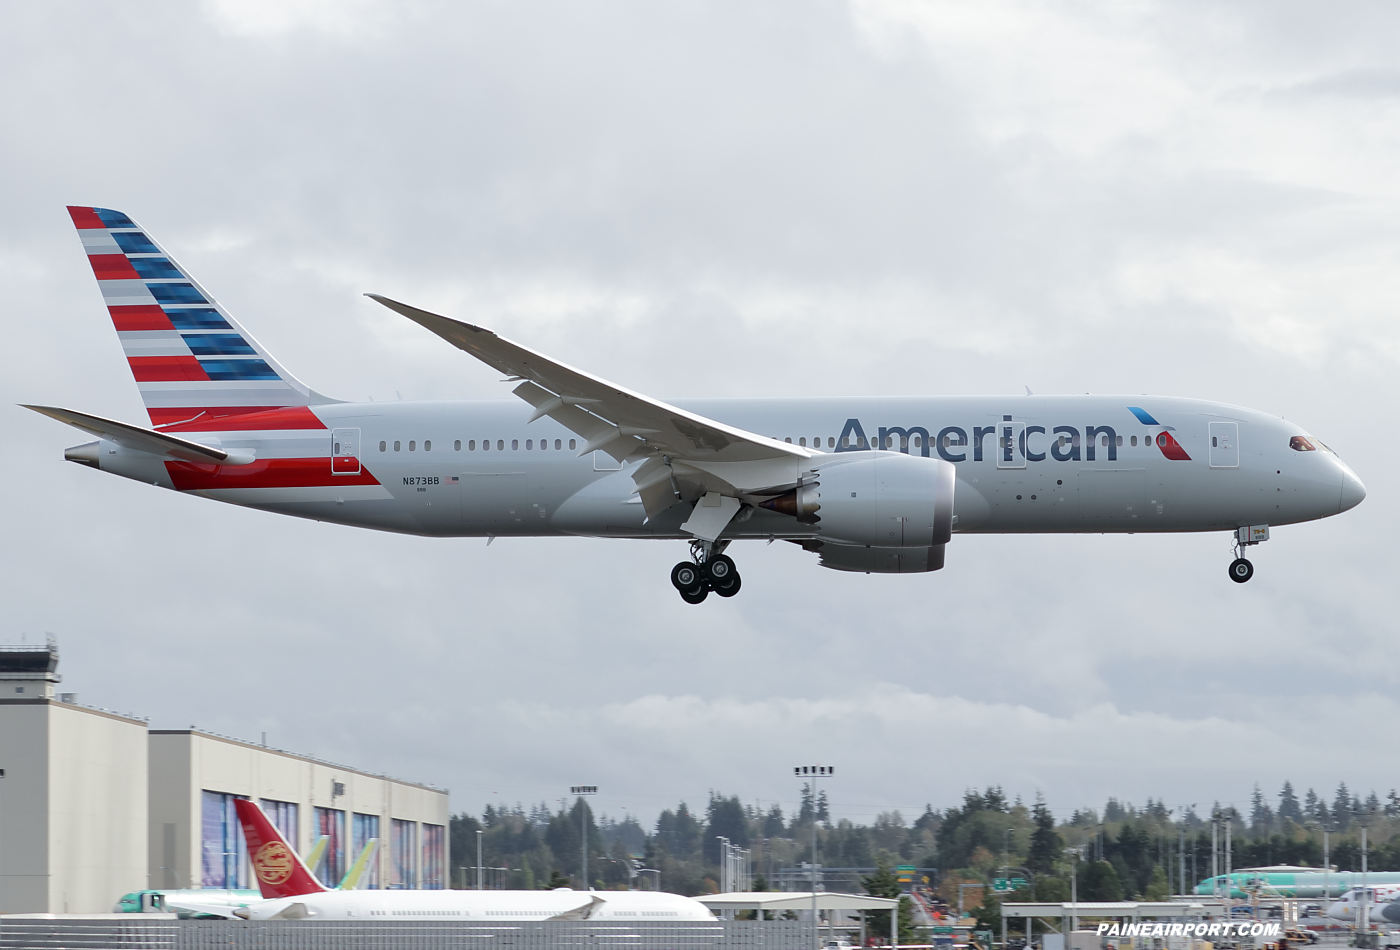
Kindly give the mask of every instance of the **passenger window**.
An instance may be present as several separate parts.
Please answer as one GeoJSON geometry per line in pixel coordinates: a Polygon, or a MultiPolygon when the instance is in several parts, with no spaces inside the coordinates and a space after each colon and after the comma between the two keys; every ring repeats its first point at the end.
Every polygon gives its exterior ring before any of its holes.
{"type": "Polygon", "coordinates": [[[533,440],[526,440],[526,450],[533,450],[533,440]]]}
{"type": "Polygon", "coordinates": [[[519,440],[512,440],[511,445],[512,450],[519,450],[519,440]]]}
{"type": "Polygon", "coordinates": [[[416,449],[416,440],[409,440],[409,451],[413,453],[416,449]]]}
{"type": "Polygon", "coordinates": [[[1123,444],[1123,436],[1116,436],[1116,445],[1120,448],[1123,444]]]}
{"type": "Polygon", "coordinates": [[[386,442],[381,440],[379,443],[379,451],[385,452],[387,447],[386,442]]]}
{"type": "Polygon", "coordinates": [[[497,440],[497,451],[504,451],[504,440],[497,440]]]}
{"type": "Polygon", "coordinates": [[[489,451],[491,446],[490,440],[483,440],[482,447],[483,451],[489,451]]]}
{"type": "Polygon", "coordinates": [[[799,446],[805,447],[807,443],[806,437],[799,437],[799,446]]]}
{"type": "Polygon", "coordinates": [[[1106,435],[1101,437],[1101,447],[1107,448],[1109,443],[1109,437],[1106,435]]]}
{"type": "Polygon", "coordinates": [[[1214,449],[1214,447],[1218,447],[1217,437],[1212,436],[1211,441],[1211,445],[1214,449]]]}
{"type": "Polygon", "coordinates": [[[461,451],[462,447],[462,443],[461,440],[454,440],[454,451],[461,451]]]}
{"type": "Polygon", "coordinates": [[[849,437],[843,437],[841,440],[841,447],[844,449],[849,447],[849,437]]]}
{"type": "Polygon", "coordinates": [[[785,440],[786,443],[791,444],[793,440],[792,439],[791,437],[787,437],[785,440]]]}
{"type": "Polygon", "coordinates": [[[431,451],[431,440],[425,440],[424,444],[424,448],[425,452],[431,451]]]}
{"type": "Polygon", "coordinates": [[[1135,435],[1130,437],[1130,446],[1136,446],[1138,442],[1138,437],[1135,435]]]}
{"type": "Polygon", "coordinates": [[[340,455],[341,450],[340,443],[333,443],[333,453],[336,455],[340,455]]]}
{"type": "Polygon", "coordinates": [[[401,444],[399,440],[395,440],[394,445],[394,451],[398,453],[401,449],[401,444]]]}
{"type": "Polygon", "coordinates": [[[828,448],[835,448],[835,437],[828,437],[828,448]]]}
{"type": "Polygon", "coordinates": [[[554,446],[555,450],[561,450],[561,439],[555,439],[554,446]]]}
{"type": "Polygon", "coordinates": [[[569,450],[576,450],[576,439],[569,439],[569,450]]]}
{"type": "Polygon", "coordinates": [[[913,443],[915,448],[922,448],[922,437],[917,435],[913,437],[913,443]]]}

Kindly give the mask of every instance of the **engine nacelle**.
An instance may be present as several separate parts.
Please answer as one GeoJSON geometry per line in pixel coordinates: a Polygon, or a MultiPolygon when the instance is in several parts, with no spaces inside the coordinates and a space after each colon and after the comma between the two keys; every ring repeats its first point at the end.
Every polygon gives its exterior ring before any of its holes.
{"type": "Polygon", "coordinates": [[[950,540],[956,475],[952,462],[886,451],[868,451],[823,455],[796,489],[761,503],[763,508],[791,515],[799,522],[813,525],[822,543],[823,565],[845,570],[900,573],[936,570],[943,566],[943,546],[950,540]]]}
{"type": "Polygon", "coordinates": [[[817,529],[821,538],[843,543],[886,547],[930,547],[943,544],[950,540],[956,475],[953,463],[890,451],[856,452],[822,457],[817,468],[817,529]]]}

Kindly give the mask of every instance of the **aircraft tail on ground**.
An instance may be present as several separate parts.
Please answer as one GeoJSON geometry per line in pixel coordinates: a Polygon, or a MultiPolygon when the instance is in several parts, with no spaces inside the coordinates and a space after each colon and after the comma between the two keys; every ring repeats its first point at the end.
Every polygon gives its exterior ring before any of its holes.
{"type": "Polygon", "coordinates": [[[239,799],[235,804],[247,844],[250,862],[258,882],[262,896],[267,899],[292,897],[329,890],[319,882],[258,806],[253,802],[239,799]]]}
{"type": "Polygon", "coordinates": [[[83,244],[151,420],[155,426],[335,401],[315,393],[284,369],[194,279],[124,213],[102,208],[70,206],[68,210],[83,244]]]}

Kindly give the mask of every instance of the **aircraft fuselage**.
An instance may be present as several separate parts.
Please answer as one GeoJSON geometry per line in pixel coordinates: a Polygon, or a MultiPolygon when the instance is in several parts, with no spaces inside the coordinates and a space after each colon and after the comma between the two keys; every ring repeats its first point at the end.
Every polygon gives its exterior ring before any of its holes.
{"type": "MultiPolygon", "coordinates": [[[[946,460],[956,467],[953,533],[1120,533],[1234,530],[1251,524],[1276,526],[1323,518],[1351,508],[1365,496],[1360,482],[1340,458],[1293,423],[1252,410],[1188,398],[1068,396],[713,399],[675,401],[676,406],[740,428],[830,452],[885,451],[946,460]]],[[[690,538],[681,528],[696,499],[678,499],[675,506],[648,521],[631,474],[637,462],[619,463],[601,451],[579,456],[579,437],[547,416],[529,423],[530,407],[514,400],[326,404],[168,426],[162,432],[257,455],[253,464],[219,466],[164,460],[102,440],[79,458],[108,472],[225,502],[317,520],[424,536],[563,536],[690,538]],[[260,418],[268,428],[247,428],[260,418]]],[[[778,512],[749,508],[726,529],[725,538],[820,538],[820,529],[778,512]]]]}

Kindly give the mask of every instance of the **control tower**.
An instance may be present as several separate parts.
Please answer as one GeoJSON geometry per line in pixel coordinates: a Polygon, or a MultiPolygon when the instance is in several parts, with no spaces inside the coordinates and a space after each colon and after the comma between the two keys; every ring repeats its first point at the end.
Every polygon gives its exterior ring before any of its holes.
{"type": "Polygon", "coordinates": [[[62,680],[56,671],[60,657],[57,642],[51,635],[44,646],[24,644],[14,645],[0,644],[0,698],[33,698],[54,699],[54,686],[62,680]]]}

